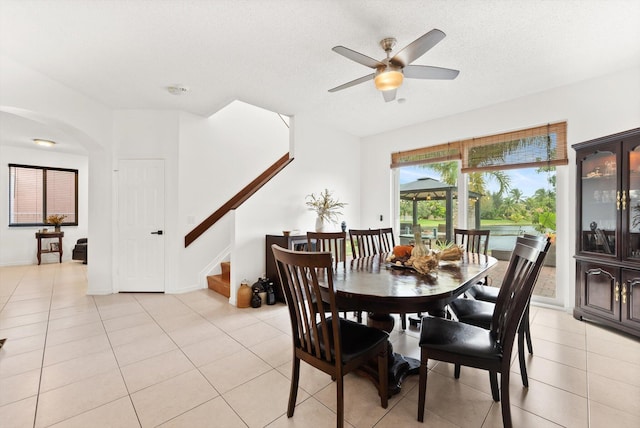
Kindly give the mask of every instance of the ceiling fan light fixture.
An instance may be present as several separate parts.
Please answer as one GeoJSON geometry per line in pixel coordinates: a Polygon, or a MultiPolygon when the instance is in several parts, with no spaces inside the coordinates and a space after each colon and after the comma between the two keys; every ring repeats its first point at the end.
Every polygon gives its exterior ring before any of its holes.
{"type": "Polygon", "coordinates": [[[396,89],[401,86],[404,77],[402,72],[398,70],[392,69],[388,69],[388,70],[381,72],[376,75],[374,79],[374,83],[377,89],[381,91],[384,91],[396,89]]]}
{"type": "Polygon", "coordinates": [[[54,141],[42,139],[33,139],[33,142],[38,145],[46,147],[52,147],[56,144],[54,141]]]}

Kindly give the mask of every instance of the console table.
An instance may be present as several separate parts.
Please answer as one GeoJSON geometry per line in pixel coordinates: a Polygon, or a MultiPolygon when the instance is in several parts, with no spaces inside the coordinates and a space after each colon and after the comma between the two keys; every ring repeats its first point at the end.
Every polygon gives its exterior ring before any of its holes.
{"type": "Polygon", "coordinates": [[[59,261],[61,264],[62,260],[63,252],[62,239],[64,235],[64,232],[36,232],[35,235],[38,243],[37,248],[37,253],[38,265],[42,264],[41,263],[41,254],[46,253],[59,253],[59,261]],[[57,249],[52,249],[51,245],[47,246],[43,249],[42,244],[42,239],[54,239],[57,238],[57,249]]]}

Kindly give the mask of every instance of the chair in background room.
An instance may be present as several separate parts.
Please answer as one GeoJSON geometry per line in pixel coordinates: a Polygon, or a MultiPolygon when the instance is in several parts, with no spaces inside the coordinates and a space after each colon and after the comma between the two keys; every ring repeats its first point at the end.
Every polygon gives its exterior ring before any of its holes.
{"type": "MultiPolygon", "coordinates": [[[[488,245],[490,233],[490,230],[472,229],[466,229],[454,228],[454,242],[459,245],[468,253],[472,256],[479,255],[488,256],[488,245]]],[[[485,277],[482,283],[487,284],[488,279],[485,277]]]]}
{"type": "Polygon", "coordinates": [[[518,242],[513,251],[494,310],[490,330],[453,320],[427,316],[422,319],[419,344],[421,351],[419,375],[419,386],[418,421],[423,422],[426,397],[427,379],[427,364],[430,359],[482,369],[489,371],[493,401],[501,401],[503,425],[508,428],[512,428],[509,393],[509,378],[512,352],[515,335],[526,308],[546,252],[518,242]],[[500,391],[497,378],[500,373],[500,391]]]}
{"type": "MultiPolygon", "coordinates": [[[[496,303],[501,289],[484,285],[475,285],[473,287],[482,289],[473,295],[478,296],[473,299],[456,299],[449,303],[449,310],[455,317],[458,321],[488,329],[490,329],[496,303]],[[477,297],[484,297],[483,301],[477,297]]],[[[526,338],[529,353],[533,353],[530,330],[529,315],[530,301],[528,301],[525,307],[525,311],[518,329],[518,349],[520,369],[523,386],[528,387],[528,380],[524,350],[524,342],[526,338]]],[[[527,235],[529,236],[518,237],[515,243],[529,246],[544,252],[545,258],[549,245],[549,241],[547,237],[527,235]]],[[[458,378],[460,373],[460,366],[456,364],[455,371],[455,377],[458,378]]],[[[537,275],[534,281],[534,286],[537,279],[537,275]]]]}
{"type": "Polygon", "coordinates": [[[336,381],[337,397],[337,426],[342,427],[344,423],[344,395],[343,376],[377,358],[378,365],[378,391],[383,409],[388,407],[388,334],[381,330],[338,317],[333,279],[333,261],[329,252],[296,252],[282,248],[274,244],[272,248],[281,283],[286,285],[284,291],[291,321],[293,345],[293,360],[290,393],[287,412],[287,417],[292,417],[295,409],[299,380],[301,360],[331,376],[336,381]],[[322,304],[320,283],[328,293],[331,316],[327,317],[322,304]]]}
{"type": "Polygon", "coordinates": [[[81,238],[77,240],[77,241],[72,251],[72,260],[79,260],[83,261],[83,264],[87,264],[88,248],[88,238],[81,238]]]}
{"type": "Polygon", "coordinates": [[[336,266],[337,267],[341,262],[346,269],[346,232],[309,232],[307,234],[307,247],[309,251],[331,252],[336,266]]]}
{"type": "Polygon", "coordinates": [[[354,229],[350,229],[349,232],[353,258],[360,258],[379,254],[380,240],[380,229],[368,229],[364,230],[354,229]]]}

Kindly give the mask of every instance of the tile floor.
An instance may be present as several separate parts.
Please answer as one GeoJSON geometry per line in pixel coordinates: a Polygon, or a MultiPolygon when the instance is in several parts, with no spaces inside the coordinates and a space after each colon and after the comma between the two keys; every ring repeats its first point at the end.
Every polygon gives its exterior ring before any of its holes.
{"type": "MultiPolygon", "coordinates": [[[[284,305],[267,306],[259,309],[235,309],[220,296],[206,289],[182,295],[142,294],[86,296],[86,265],[69,263],[0,268],[0,336],[9,338],[0,352],[0,427],[13,427],[312,427],[335,426],[335,388],[329,377],[303,364],[295,417],[288,419],[285,414],[289,388],[291,350],[288,316],[284,305]]],[[[530,387],[524,390],[519,379],[516,354],[511,379],[512,413],[515,427],[640,427],[640,342],[592,324],[577,321],[562,311],[534,307],[531,312],[535,355],[528,357],[530,387]]],[[[491,400],[487,373],[463,367],[460,380],[454,380],[452,366],[433,362],[430,371],[424,424],[417,423],[417,375],[406,380],[401,393],[391,398],[388,409],[381,409],[374,385],[357,375],[347,376],[345,393],[346,427],[501,427],[500,405],[491,400]]],[[[417,330],[396,330],[390,335],[396,351],[418,357],[417,330]]]]}

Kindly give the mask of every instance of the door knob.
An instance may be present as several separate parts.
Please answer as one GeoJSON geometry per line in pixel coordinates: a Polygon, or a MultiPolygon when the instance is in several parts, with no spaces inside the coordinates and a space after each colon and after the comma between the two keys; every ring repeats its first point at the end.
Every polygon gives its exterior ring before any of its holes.
{"type": "Polygon", "coordinates": [[[163,230],[157,230],[159,231],[151,232],[151,234],[163,235],[163,230]]]}

